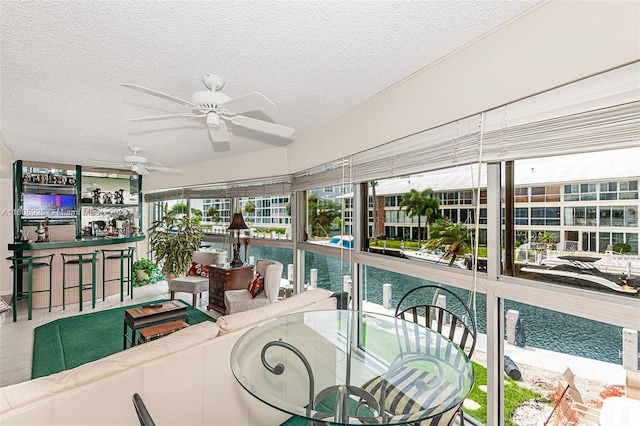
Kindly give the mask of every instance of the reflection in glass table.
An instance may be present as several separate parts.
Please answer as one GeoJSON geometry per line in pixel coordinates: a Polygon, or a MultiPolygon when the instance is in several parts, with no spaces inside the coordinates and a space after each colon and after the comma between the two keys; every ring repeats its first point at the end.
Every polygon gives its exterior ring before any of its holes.
{"type": "Polygon", "coordinates": [[[235,344],[231,354],[231,368],[238,382],[250,393],[263,402],[277,409],[321,424],[352,425],[364,424],[395,425],[416,423],[428,419],[440,419],[444,425],[453,416],[471,390],[474,381],[473,370],[470,360],[457,346],[440,334],[417,324],[397,318],[373,313],[341,310],[325,310],[290,314],[257,326],[245,333],[235,344]]]}

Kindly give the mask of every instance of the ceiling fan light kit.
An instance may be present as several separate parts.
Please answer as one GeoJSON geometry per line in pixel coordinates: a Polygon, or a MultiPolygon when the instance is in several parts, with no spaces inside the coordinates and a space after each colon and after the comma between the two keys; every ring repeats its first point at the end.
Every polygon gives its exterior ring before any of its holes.
{"type": "Polygon", "coordinates": [[[212,74],[207,74],[202,78],[203,83],[208,90],[198,91],[193,93],[191,102],[144,87],[135,84],[121,83],[122,86],[171,101],[192,110],[186,113],[132,119],[128,120],[136,122],[183,118],[199,118],[206,117],[206,124],[208,128],[214,152],[227,151],[231,148],[228,143],[230,139],[225,121],[229,121],[236,126],[243,127],[263,133],[275,135],[279,137],[288,138],[294,133],[295,129],[278,124],[237,114],[255,111],[261,111],[268,115],[275,111],[275,104],[260,92],[253,92],[234,98],[230,97],[218,91],[224,86],[225,81],[222,77],[212,74]]]}

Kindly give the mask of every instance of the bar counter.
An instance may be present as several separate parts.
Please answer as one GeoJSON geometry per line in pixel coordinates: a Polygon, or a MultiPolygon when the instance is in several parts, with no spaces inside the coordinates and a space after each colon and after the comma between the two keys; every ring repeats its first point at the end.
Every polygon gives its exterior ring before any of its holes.
{"type": "MultiPolygon", "coordinates": [[[[123,249],[134,246],[138,249],[138,242],[146,240],[145,234],[135,237],[87,237],[80,239],[68,241],[40,242],[16,242],[8,245],[8,249],[18,256],[34,256],[54,254],[52,269],[52,306],[62,306],[62,258],[61,253],[88,253],[94,251],[123,249]]],[[[43,290],[48,288],[49,268],[36,268],[33,273],[33,290],[43,290]]],[[[97,256],[98,261],[96,265],[96,302],[102,301],[103,265],[102,253],[97,256]]],[[[105,276],[107,280],[120,277],[120,265],[118,260],[108,260],[106,265],[105,276]]],[[[78,285],[78,265],[67,265],[67,286],[78,285]]],[[[33,308],[48,308],[48,293],[33,293],[33,308]]],[[[73,289],[67,289],[65,303],[70,306],[78,303],[78,288],[73,289]]],[[[105,287],[105,295],[109,296],[120,292],[120,286],[118,281],[109,281],[105,287]]],[[[91,263],[83,265],[83,281],[88,282],[91,278],[91,263]]],[[[85,290],[82,297],[86,305],[88,300],[90,309],[91,290],[85,290]]],[[[134,258],[137,259],[146,255],[137,250],[134,258]]],[[[23,279],[26,283],[26,274],[23,279]]]]}

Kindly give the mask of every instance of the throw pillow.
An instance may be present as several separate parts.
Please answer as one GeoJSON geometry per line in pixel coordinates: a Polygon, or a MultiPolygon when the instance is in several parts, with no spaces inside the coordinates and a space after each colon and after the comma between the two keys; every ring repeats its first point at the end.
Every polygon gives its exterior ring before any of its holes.
{"type": "Polygon", "coordinates": [[[209,277],[209,270],[208,265],[196,263],[197,262],[192,262],[192,265],[187,275],[192,276],[196,276],[209,277]]]}
{"type": "Polygon", "coordinates": [[[247,290],[251,293],[252,297],[254,298],[264,290],[263,279],[263,277],[258,273],[257,272],[254,278],[250,283],[248,286],[247,290]]]}

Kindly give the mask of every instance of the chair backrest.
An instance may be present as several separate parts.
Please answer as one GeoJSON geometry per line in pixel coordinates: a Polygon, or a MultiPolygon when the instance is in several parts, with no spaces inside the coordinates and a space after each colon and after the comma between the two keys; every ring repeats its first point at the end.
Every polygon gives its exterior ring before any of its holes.
{"type": "Polygon", "coordinates": [[[434,285],[424,285],[411,290],[404,295],[399,302],[395,312],[395,316],[424,326],[444,335],[457,345],[471,358],[476,345],[477,331],[475,317],[467,305],[457,294],[443,287],[434,285]]]}
{"type": "Polygon", "coordinates": [[[282,277],[283,268],[283,264],[277,261],[265,259],[259,259],[256,264],[256,271],[263,276],[264,291],[265,295],[272,304],[278,300],[278,294],[280,287],[280,281],[282,277]]]}
{"type": "Polygon", "coordinates": [[[201,264],[205,265],[214,264],[219,264],[223,263],[224,253],[218,252],[194,251],[192,255],[192,261],[201,264]]]}
{"type": "Polygon", "coordinates": [[[141,426],[155,426],[155,423],[152,418],[141,397],[138,393],[134,393],[133,398],[133,404],[141,426]]]}

